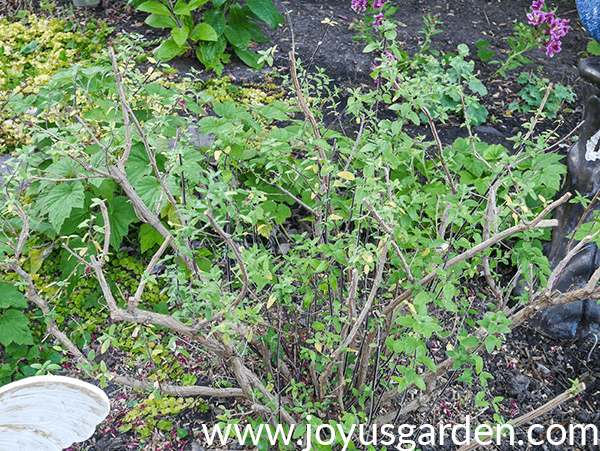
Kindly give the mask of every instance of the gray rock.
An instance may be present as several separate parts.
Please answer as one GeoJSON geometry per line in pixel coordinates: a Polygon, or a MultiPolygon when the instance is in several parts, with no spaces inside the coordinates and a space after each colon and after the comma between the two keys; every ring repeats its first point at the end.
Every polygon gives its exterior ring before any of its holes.
{"type": "Polygon", "coordinates": [[[527,390],[531,381],[528,377],[522,374],[518,374],[510,380],[507,387],[506,386],[506,391],[511,398],[515,398],[519,395],[527,390]]]}

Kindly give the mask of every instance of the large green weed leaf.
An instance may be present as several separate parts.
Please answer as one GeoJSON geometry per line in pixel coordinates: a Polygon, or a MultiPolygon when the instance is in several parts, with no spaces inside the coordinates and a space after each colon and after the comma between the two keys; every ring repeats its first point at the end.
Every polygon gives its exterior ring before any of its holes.
{"type": "Polygon", "coordinates": [[[172,29],[172,35],[173,39],[177,45],[181,47],[182,46],[184,45],[189,35],[189,30],[185,27],[182,28],[176,27],[172,29]]]}
{"type": "Polygon", "coordinates": [[[198,23],[194,28],[189,37],[192,41],[196,41],[200,40],[207,41],[217,41],[218,39],[217,33],[213,27],[207,23],[198,23]]]}
{"type": "Polygon", "coordinates": [[[223,14],[219,11],[213,10],[209,10],[204,13],[203,16],[204,21],[212,27],[215,31],[218,37],[222,34],[225,28],[226,24],[226,20],[223,14]]]}
{"type": "Polygon", "coordinates": [[[162,61],[167,61],[173,58],[179,54],[182,50],[182,46],[178,45],[174,39],[166,39],[154,52],[154,57],[162,61]]]}
{"type": "MultiPolygon", "coordinates": [[[[225,35],[230,43],[235,47],[239,49],[244,50],[249,46],[250,40],[250,34],[244,29],[239,28],[235,28],[231,26],[225,26],[225,35]]],[[[248,64],[244,59],[240,57],[246,64],[248,64]]]]}
{"type": "Polygon", "coordinates": [[[0,317],[0,344],[6,346],[13,342],[19,344],[33,344],[33,339],[28,325],[29,323],[28,319],[21,311],[14,309],[9,309],[4,311],[0,317]]]}
{"type": "MultiPolygon", "coordinates": [[[[138,220],[136,213],[129,199],[124,196],[118,196],[108,202],[108,212],[111,230],[110,243],[115,250],[118,250],[124,238],[128,233],[130,224],[138,220]]],[[[99,226],[103,226],[105,224],[101,215],[98,219],[99,226]]]]}
{"type": "Polygon", "coordinates": [[[247,0],[247,4],[250,10],[263,21],[273,28],[277,28],[278,24],[285,23],[285,19],[279,13],[274,5],[271,0],[247,0]]]}
{"type": "Polygon", "coordinates": [[[171,14],[168,8],[163,4],[157,1],[147,1],[138,6],[138,10],[154,14],[170,16],[171,14]]]}
{"type": "Polygon", "coordinates": [[[178,26],[172,17],[159,14],[152,14],[145,19],[145,23],[150,26],[156,28],[174,28],[178,26]]]}
{"type": "Polygon", "coordinates": [[[158,231],[148,224],[142,224],[139,231],[139,240],[141,248],[142,253],[143,253],[152,248],[156,244],[160,245],[164,242],[164,238],[160,234],[158,231]]]}
{"type": "Polygon", "coordinates": [[[82,182],[65,182],[54,185],[46,195],[42,196],[39,200],[47,209],[50,222],[56,231],[60,231],[64,222],[70,215],[73,208],[83,208],[84,204],[84,190],[82,182]]]}
{"type": "Polygon", "coordinates": [[[27,301],[25,297],[17,288],[14,284],[4,282],[0,282],[0,308],[4,308],[13,307],[23,308],[27,307],[27,301]]]}
{"type": "Polygon", "coordinates": [[[144,203],[150,210],[155,211],[157,205],[160,201],[162,197],[162,189],[160,184],[158,180],[154,177],[150,176],[146,176],[140,180],[136,187],[136,190],[139,194],[144,203]]]}

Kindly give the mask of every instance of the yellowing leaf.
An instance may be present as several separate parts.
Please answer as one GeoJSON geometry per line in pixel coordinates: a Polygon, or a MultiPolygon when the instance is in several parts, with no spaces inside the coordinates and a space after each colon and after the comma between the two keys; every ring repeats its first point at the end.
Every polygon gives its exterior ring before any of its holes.
{"type": "Polygon", "coordinates": [[[315,345],[315,349],[320,353],[322,353],[322,344],[318,342],[316,342],[315,345]]]}
{"type": "Polygon", "coordinates": [[[363,260],[364,260],[368,263],[372,263],[373,261],[373,257],[370,253],[366,253],[362,255],[363,260]]]}
{"type": "Polygon", "coordinates": [[[413,304],[406,300],[401,303],[413,314],[417,314],[417,312],[413,304]]]}
{"type": "Polygon", "coordinates": [[[544,203],[546,203],[546,199],[541,195],[538,195],[538,198],[544,203]]]}
{"type": "Polygon", "coordinates": [[[370,270],[370,268],[368,264],[365,264],[363,268],[363,270],[364,274],[368,274],[370,270]]]}
{"type": "Polygon", "coordinates": [[[423,256],[421,257],[426,257],[428,254],[429,256],[429,254],[431,250],[432,249],[428,248],[421,254],[423,256]]]}
{"type": "Polygon", "coordinates": [[[222,153],[222,151],[218,150],[216,152],[215,150],[214,157],[215,161],[217,161],[218,162],[220,157],[222,153]]]}
{"type": "Polygon", "coordinates": [[[156,64],[156,60],[152,57],[151,56],[147,56],[148,63],[149,61],[152,64],[156,64]]]}
{"type": "Polygon", "coordinates": [[[339,220],[343,219],[342,217],[336,214],[333,214],[329,216],[329,219],[334,220],[339,220]]]}
{"type": "Polygon", "coordinates": [[[355,180],[355,177],[351,172],[347,171],[342,171],[337,174],[339,178],[341,178],[348,181],[352,181],[355,180]]]}
{"type": "Polygon", "coordinates": [[[253,330],[254,329],[250,328],[246,338],[248,342],[251,342],[253,335],[253,330]]]}
{"type": "Polygon", "coordinates": [[[277,299],[277,297],[273,294],[272,293],[268,300],[267,305],[267,309],[271,307],[275,302],[277,299]]]}
{"type": "Polygon", "coordinates": [[[446,346],[446,348],[449,352],[450,351],[454,349],[452,344],[450,343],[449,342],[446,346]]]}
{"type": "Polygon", "coordinates": [[[333,184],[334,187],[341,187],[345,185],[338,180],[335,180],[333,184]]]}
{"type": "Polygon", "coordinates": [[[504,196],[506,201],[509,206],[512,206],[513,202],[509,195],[507,194],[504,196]]]}
{"type": "Polygon", "coordinates": [[[270,235],[272,228],[269,224],[264,223],[264,224],[259,225],[257,229],[258,234],[268,239],[270,236],[270,235]]]}

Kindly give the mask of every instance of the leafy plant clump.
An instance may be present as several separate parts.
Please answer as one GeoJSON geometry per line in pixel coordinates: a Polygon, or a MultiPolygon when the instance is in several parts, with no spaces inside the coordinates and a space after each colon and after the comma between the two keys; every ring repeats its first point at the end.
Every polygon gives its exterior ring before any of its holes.
{"type": "Polygon", "coordinates": [[[539,111],[544,103],[543,113],[550,118],[554,118],[564,102],[571,102],[576,98],[572,88],[568,86],[566,87],[560,84],[551,85],[546,78],[541,79],[532,73],[522,72],[517,78],[517,82],[521,84],[524,88],[518,93],[522,101],[515,101],[508,105],[508,109],[512,111],[517,111],[523,113],[528,113],[534,111],[539,111]]]}
{"type": "MultiPolygon", "coordinates": [[[[3,306],[22,314],[25,298],[38,312],[50,336],[92,377],[161,394],[241,399],[240,403],[220,407],[219,421],[234,422],[250,408],[263,418],[247,420],[255,424],[274,418],[287,425],[358,424],[386,423],[386,411],[398,417],[434,403],[452,381],[468,382],[477,392],[469,411],[490,423],[503,423],[502,402],[488,391],[488,356],[500,348],[511,329],[544,307],[571,296],[553,291],[554,273],[540,250],[555,222],[547,216],[570,196],[553,201],[566,170],[558,154],[546,152],[552,132],[536,133],[534,117],[514,139],[514,149],[482,142],[470,130],[487,118],[481,99],[488,91],[474,73],[466,44],[438,58],[424,47],[413,58],[401,52],[394,23],[386,22],[368,51],[375,51],[374,88],[349,90],[345,115],[357,126],[354,132],[326,127],[315,110],[329,94],[326,73],[306,74],[292,56],[288,91],[297,104],[214,102],[212,116],[203,116],[204,97],[194,92],[149,82],[135,70],[121,62],[130,55],[109,50],[110,67],[99,65],[80,71],[75,84],[69,68],[53,76],[47,86],[27,96],[14,96],[9,105],[15,116],[36,108],[32,116],[42,118],[58,103],[71,105],[68,116],[57,115],[53,121],[28,121],[33,144],[19,148],[16,176],[9,180],[0,207],[2,266],[17,301],[3,306]],[[76,280],[93,276],[101,293],[88,306],[110,315],[110,323],[96,332],[69,326],[59,315],[80,304],[85,286],[76,280]],[[52,290],[41,290],[34,277],[53,261],[39,256],[50,241],[61,254],[52,290]],[[437,132],[439,125],[458,115],[470,135],[444,146],[437,132]],[[195,385],[197,374],[183,366],[186,358],[216,375],[211,386],[195,385]],[[200,146],[188,133],[195,128],[216,138],[210,147],[200,146]],[[533,289],[516,299],[510,295],[521,273],[533,289]],[[123,358],[119,365],[101,357],[110,350],[123,358]],[[517,268],[512,282],[500,275],[506,266],[517,268]],[[412,130],[429,127],[433,140],[412,130]],[[393,114],[381,119],[381,106],[393,114]]],[[[147,436],[157,429],[179,433],[160,409],[175,413],[181,405],[157,403],[138,408],[131,418],[149,407],[154,426],[136,423],[137,434],[147,436]]],[[[51,363],[39,362],[38,370],[52,369],[51,363]]]]}
{"type": "Polygon", "coordinates": [[[229,43],[235,54],[246,64],[256,69],[262,67],[259,56],[250,49],[251,42],[264,42],[268,40],[256,22],[265,23],[274,29],[286,22],[270,0],[247,0],[245,7],[235,0],[212,0],[212,8],[207,7],[208,0],[192,0],[188,3],[183,0],[178,0],[174,5],[168,0],[161,1],[149,0],[138,5],[139,10],[150,13],[145,22],[152,27],[171,29],[171,37],[163,42],[155,51],[155,58],[162,61],[167,61],[190,50],[193,52],[206,69],[213,69],[219,76],[223,69],[223,63],[229,61],[230,55],[226,51],[229,43]],[[200,9],[202,11],[201,20],[197,21],[200,9]]]}
{"type": "MultiPolygon", "coordinates": [[[[88,21],[86,30],[78,30],[73,23],[54,19],[41,18],[32,14],[22,14],[19,20],[0,20],[0,104],[5,105],[11,96],[22,93],[27,94],[37,92],[59,69],[67,67],[77,61],[81,63],[91,59],[100,52],[107,41],[112,29],[104,23],[92,19],[88,21]]],[[[3,106],[0,110],[0,153],[9,153],[16,147],[28,142],[29,138],[21,122],[11,117],[3,106]]]]}

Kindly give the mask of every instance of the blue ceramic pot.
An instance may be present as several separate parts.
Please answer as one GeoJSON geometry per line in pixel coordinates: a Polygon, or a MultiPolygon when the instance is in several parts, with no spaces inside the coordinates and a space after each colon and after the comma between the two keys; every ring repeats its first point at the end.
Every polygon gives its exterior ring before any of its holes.
{"type": "Polygon", "coordinates": [[[578,12],[583,24],[586,29],[596,41],[600,41],[600,1],[596,0],[576,0],[576,5],[578,12]]]}

